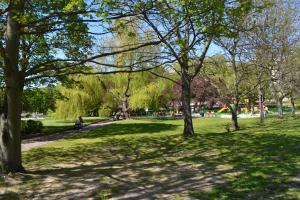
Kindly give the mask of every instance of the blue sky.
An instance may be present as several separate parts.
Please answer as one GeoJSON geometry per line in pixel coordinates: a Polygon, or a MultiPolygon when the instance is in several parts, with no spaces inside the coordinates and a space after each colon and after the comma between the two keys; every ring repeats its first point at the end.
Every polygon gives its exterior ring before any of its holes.
{"type": "Polygon", "coordinates": [[[213,45],[212,43],[208,51],[207,56],[212,56],[216,54],[222,54],[223,52],[223,50],[218,46],[213,43],[213,45]]]}

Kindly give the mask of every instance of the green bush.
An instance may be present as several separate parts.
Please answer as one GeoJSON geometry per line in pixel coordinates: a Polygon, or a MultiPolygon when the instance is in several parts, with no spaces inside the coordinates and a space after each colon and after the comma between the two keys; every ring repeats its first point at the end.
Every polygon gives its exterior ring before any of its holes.
{"type": "Polygon", "coordinates": [[[22,128],[21,130],[22,134],[33,134],[40,133],[42,131],[43,125],[41,121],[28,120],[26,121],[22,121],[22,125],[21,128],[22,128]]]}

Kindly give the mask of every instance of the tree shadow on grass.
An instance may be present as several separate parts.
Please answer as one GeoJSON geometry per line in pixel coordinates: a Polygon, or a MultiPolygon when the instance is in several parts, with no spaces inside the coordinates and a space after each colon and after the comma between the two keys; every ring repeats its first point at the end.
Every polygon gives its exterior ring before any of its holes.
{"type": "MultiPolygon", "coordinates": [[[[296,195],[290,194],[290,190],[299,189],[299,184],[292,179],[299,173],[300,153],[300,135],[294,135],[282,134],[279,125],[274,124],[274,133],[267,132],[262,128],[257,128],[260,134],[254,133],[247,129],[233,133],[207,133],[191,139],[184,140],[180,134],[174,135],[142,135],[138,137],[107,137],[116,134],[108,132],[120,127],[137,134],[148,125],[133,127],[137,124],[123,124],[120,126],[104,127],[91,138],[104,137],[102,141],[92,140],[88,143],[78,143],[67,147],[51,147],[34,149],[24,155],[24,159],[30,172],[21,182],[20,196],[24,198],[49,199],[76,199],[92,197],[96,199],[106,198],[125,199],[170,199],[176,195],[186,196],[190,195],[200,199],[224,199],[228,200],[237,199],[296,199],[296,195]],[[39,170],[36,166],[40,166],[39,170]]],[[[126,133],[117,130],[118,135],[125,135],[126,133]]],[[[151,124],[150,129],[156,129],[151,124]]],[[[286,129],[291,128],[287,124],[286,129]]],[[[85,138],[82,134],[80,138],[85,138]]]]}
{"type": "Polygon", "coordinates": [[[134,134],[160,134],[161,132],[168,131],[173,131],[178,130],[178,125],[162,123],[128,123],[124,124],[114,123],[115,124],[110,124],[102,128],[94,130],[88,132],[84,132],[74,136],[70,139],[87,138],[95,138],[113,136],[127,135],[134,134]]]}
{"type": "Polygon", "coordinates": [[[218,135],[214,134],[210,134],[206,136],[206,140],[209,141],[210,145],[200,144],[202,150],[190,157],[183,158],[182,160],[188,162],[195,162],[204,163],[214,169],[223,164],[233,170],[235,173],[228,173],[223,175],[226,181],[220,184],[216,184],[210,191],[194,191],[190,194],[196,198],[209,200],[214,199],[278,199],[295,199],[299,198],[299,190],[300,187],[299,182],[295,182],[293,179],[300,171],[300,136],[279,134],[255,134],[246,132],[242,134],[238,133],[229,135],[225,138],[223,134],[218,135]],[[213,152],[206,157],[201,156],[205,151],[209,152],[213,149],[218,149],[218,152],[213,152]],[[298,189],[297,196],[291,193],[298,189]]]}
{"type": "Polygon", "coordinates": [[[41,133],[26,135],[22,135],[22,142],[25,143],[31,143],[35,141],[52,141],[64,138],[64,137],[68,137],[68,135],[73,135],[72,133],[76,132],[78,130],[74,130],[74,126],[45,126],[43,132],[41,133]],[[46,130],[47,129],[49,130],[46,130]]]}
{"type": "Polygon", "coordinates": [[[43,170],[34,170],[29,173],[32,177],[22,181],[29,183],[21,196],[25,198],[31,198],[33,194],[38,198],[56,199],[57,198],[83,198],[101,196],[105,191],[109,191],[108,197],[114,197],[118,199],[147,199],[160,198],[168,196],[173,196],[178,193],[183,193],[189,190],[208,186],[221,181],[215,172],[209,170],[200,165],[192,167],[188,164],[177,162],[176,154],[180,154],[184,149],[187,141],[179,137],[166,136],[157,138],[143,137],[134,140],[123,138],[106,140],[106,143],[96,143],[92,145],[84,144],[68,150],[68,152],[63,152],[58,148],[37,149],[33,151],[25,158],[27,163],[37,164],[40,160],[46,166],[53,166],[43,170]],[[200,172],[201,176],[194,176],[200,172]],[[203,172],[207,172],[205,176],[202,175],[203,172]],[[64,165],[60,164],[64,159],[64,165]],[[43,182],[43,187],[39,184],[43,182]],[[59,158],[65,158],[60,161],[59,158]],[[43,158],[39,155],[43,154],[43,158]]]}

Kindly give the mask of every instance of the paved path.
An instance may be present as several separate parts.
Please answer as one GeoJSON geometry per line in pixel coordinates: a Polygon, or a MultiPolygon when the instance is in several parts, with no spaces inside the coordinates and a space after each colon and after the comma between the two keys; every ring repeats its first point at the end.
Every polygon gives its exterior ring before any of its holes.
{"type": "Polygon", "coordinates": [[[104,121],[96,123],[91,124],[86,126],[79,130],[70,130],[62,132],[44,136],[36,137],[35,138],[22,140],[22,144],[21,145],[22,151],[26,151],[31,149],[42,145],[47,144],[54,141],[65,138],[70,137],[80,132],[84,131],[93,130],[104,126],[112,123],[114,121],[110,120],[106,120],[108,121],[104,121]]]}

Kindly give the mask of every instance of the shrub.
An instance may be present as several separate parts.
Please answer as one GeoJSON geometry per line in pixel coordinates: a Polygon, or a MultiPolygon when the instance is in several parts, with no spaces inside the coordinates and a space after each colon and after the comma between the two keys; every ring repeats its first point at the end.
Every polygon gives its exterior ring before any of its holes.
{"type": "Polygon", "coordinates": [[[40,133],[42,131],[43,125],[41,121],[28,120],[26,121],[22,121],[22,128],[21,130],[22,134],[33,134],[40,133]]]}

